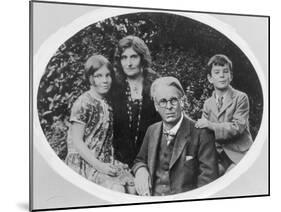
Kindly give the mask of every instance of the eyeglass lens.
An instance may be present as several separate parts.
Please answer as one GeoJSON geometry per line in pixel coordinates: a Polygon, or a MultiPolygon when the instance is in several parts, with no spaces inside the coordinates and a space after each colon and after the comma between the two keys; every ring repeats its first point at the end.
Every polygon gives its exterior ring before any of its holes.
{"type": "Polygon", "coordinates": [[[164,98],[159,101],[160,108],[161,107],[166,107],[168,102],[170,102],[171,105],[176,106],[179,100],[176,98],[174,97],[168,100],[164,98]]]}

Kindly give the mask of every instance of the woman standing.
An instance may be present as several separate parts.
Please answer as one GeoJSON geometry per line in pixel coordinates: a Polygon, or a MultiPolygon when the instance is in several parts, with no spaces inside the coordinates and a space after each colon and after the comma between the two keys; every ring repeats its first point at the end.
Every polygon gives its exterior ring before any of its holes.
{"type": "MultiPolygon", "coordinates": [[[[90,89],[81,95],[74,103],[71,112],[70,119],[71,125],[68,136],[68,154],[65,160],[66,164],[78,173],[91,181],[108,188],[122,192],[125,192],[126,179],[120,180],[117,166],[113,156],[113,148],[112,144],[113,134],[113,118],[112,109],[108,102],[108,96],[112,83],[115,79],[113,70],[111,65],[107,59],[101,55],[94,55],[88,59],[85,65],[86,77],[90,83],[90,89]]],[[[119,167],[123,165],[119,161],[119,167]]]]}
{"type": "Polygon", "coordinates": [[[115,57],[117,68],[117,87],[114,91],[113,100],[114,126],[114,145],[116,158],[122,162],[127,164],[131,167],[136,156],[142,144],[143,138],[148,127],[152,124],[160,120],[158,113],[155,110],[153,102],[150,96],[150,87],[153,81],[157,78],[157,74],[151,70],[151,58],[149,50],[143,40],[135,36],[127,36],[119,41],[115,57]]]}

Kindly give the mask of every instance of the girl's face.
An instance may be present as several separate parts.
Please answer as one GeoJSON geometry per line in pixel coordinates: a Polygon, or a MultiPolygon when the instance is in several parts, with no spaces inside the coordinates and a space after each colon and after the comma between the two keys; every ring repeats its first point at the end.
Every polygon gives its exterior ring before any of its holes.
{"type": "Polygon", "coordinates": [[[128,77],[135,77],[141,74],[141,58],[139,54],[131,47],[126,49],[125,49],[123,53],[121,55],[121,64],[124,72],[127,76],[128,77]]]}
{"type": "Polygon", "coordinates": [[[99,95],[103,95],[107,94],[111,87],[112,82],[111,73],[110,75],[110,70],[104,65],[99,69],[90,77],[90,81],[91,83],[94,87],[96,91],[99,95]]]}

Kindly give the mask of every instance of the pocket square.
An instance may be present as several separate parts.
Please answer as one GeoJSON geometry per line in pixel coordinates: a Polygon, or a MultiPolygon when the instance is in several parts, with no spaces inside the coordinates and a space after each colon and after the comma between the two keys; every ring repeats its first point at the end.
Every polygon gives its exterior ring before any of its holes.
{"type": "Polygon", "coordinates": [[[185,161],[189,161],[189,160],[193,159],[193,156],[188,155],[187,157],[186,155],[185,161]]]}

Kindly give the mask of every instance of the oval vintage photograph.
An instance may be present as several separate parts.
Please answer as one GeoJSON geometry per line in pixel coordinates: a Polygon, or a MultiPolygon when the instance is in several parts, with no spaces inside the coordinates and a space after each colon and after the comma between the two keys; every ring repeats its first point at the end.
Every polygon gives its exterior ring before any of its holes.
{"type": "Polygon", "coordinates": [[[170,12],[150,11],[133,11],[96,21],[84,26],[59,45],[48,60],[39,81],[36,102],[40,125],[48,143],[59,159],[72,171],[92,183],[109,190],[138,197],[145,196],[145,201],[150,201],[155,197],[176,195],[189,192],[209,186],[227,175],[231,176],[231,172],[236,169],[255,143],[262,122],[264,103],[262,86],[257,72],[252,62],[238,44],[221,31],[196,18],[196,14],[182,15],[170,12]]]}

